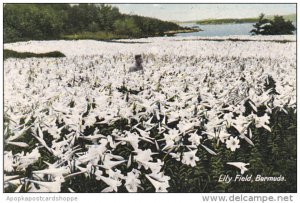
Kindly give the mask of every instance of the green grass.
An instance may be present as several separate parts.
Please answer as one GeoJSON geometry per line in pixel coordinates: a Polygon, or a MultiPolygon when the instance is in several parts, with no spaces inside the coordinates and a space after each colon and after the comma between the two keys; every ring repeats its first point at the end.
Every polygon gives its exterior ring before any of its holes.
{"type": "Polygon", "coordinates": [[[39,58],[48,57],[55,57],[53,58],[60,57],[64,57],[66,56],[62,53],[57,51],[45,53],[37,54],[29,52],[19,52],[11,50],[5,49],[4,48],[3,57],[4,60],[10,58],[28,58],[35,57],[39,58]]]}
{"type": "Polygon", "coordinates": [[[119,39],[134,39],[144,37],[149,37],[162,36],[165,34],[169,36],[175,35],[175,34],[179,33],[196,32],[200,30],[200,29],[191,28],[187,28],[185,29],[168,31],[163,33],[164,34],[156,33],[152,35],[141,35],[137,36],[125,35],[121,35],[111,32],[97,31],[99,32],[84,32],[73,34],[68,35],[64,35],[61,37],[62,39],[71,40],[82,40],[86,39],[95,40],[107,41],[119,39]]]}
{"type": "Polygon", "coordinates": [[[73,34],[67,35],[63,35],[62,37],[63,39],[74,40],[84,39],[101,40],[105,40],[120,39],[124,39],[130,38],[130,36],[122,35],[118,35],[111,32],[107,32],[99,31],[97,32],[84,32],[73,34]]]}

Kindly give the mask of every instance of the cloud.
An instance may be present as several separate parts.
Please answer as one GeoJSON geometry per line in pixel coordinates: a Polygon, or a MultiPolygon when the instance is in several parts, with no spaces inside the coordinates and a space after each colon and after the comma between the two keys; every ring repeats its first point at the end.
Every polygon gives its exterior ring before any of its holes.
{"type": "Polygon", "coordinates": [[[152,6],[156,8],[163,9],[163,6],[160,4],[153,4],[152,6]]]}

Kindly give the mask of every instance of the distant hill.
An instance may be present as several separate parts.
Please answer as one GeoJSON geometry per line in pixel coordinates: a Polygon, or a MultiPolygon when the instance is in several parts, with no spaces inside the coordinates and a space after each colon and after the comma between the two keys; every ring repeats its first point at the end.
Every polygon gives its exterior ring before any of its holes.
{"type": "MultiPolygon", "coordinates": [[[[174,21],[172,22],[179,24],[189,23],[202,24],[202,25],[209,24],[224,24],[241,23],[254,23],[258,21],[258,17],[254,17],[256,18],[239,18],[241,19],[236,18],[232,18],[214,19],[197,20],[191,21],[183,21],[185,22],[174,21]]],[[[285,20],[296,21],[296,14],[291,14],[287,15],[281,15],[283,16],[285,20]]],[[[270,16],[266,16],[267,19],[273,19],[274,17],[274,15],[270,16]]]]}

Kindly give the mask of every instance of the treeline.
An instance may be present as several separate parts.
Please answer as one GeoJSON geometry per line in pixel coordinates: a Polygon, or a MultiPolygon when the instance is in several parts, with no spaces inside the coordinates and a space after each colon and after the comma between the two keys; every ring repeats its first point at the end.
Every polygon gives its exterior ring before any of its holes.
{"type": "Polygon", "coordinates": [[[10,42],[28,40],[62,39],[64,36],[77,35],[84,33],[104,33],[112,37],[116,37],[120,36],[129,38],[134,37],[138,37],[159,36],[163,35],[165,31],[184,29],[175,23],[160,20],[153,18],[145,17],[134,15],[128,15],[120,13],[118,9],[110,5],[98,4],[79,4],[75,5],[65,4],[4,4],[4,16],[3,20],[4,28],[4,42],[10,42]]]}
{"type": "Polygon", "coordinates": [[[223,19],[212,19],[202,20],[195,22],[198,24],[204,25],[207,24],[223,24],[240,23],[250,23],[257,22],[258,18],[245,18],[239,19],[229,18],[225,18],[223,19]]]}

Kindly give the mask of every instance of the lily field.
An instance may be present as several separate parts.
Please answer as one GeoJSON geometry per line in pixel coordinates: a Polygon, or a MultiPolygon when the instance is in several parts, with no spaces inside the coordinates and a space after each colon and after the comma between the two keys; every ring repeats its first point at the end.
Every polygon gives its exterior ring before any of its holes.
{"type": "Polygon", "coordinates": [[[55,58],[9,58],[4,61],[4,192],[296,192],[296,36],[232,36],[230,37],[181,37],[120,40],[109,42],[88,40],[68,41],[33,41],[4,44],[4,48],[20,52],[44,53],[58,51],[67,57],[55,58]],[[143,59],[144,75],[140,72],[128,73],[129,68],[133,63],[136,54],[141,54],[143,59]],[[252,175],[254,182],[233,181],[229,183],[218,180],[223,174],[232,176],[241,175],[246,177],[252,175]],[[256,180],[257,175],[264,177],[284,177],[283,182],[256,180]]]}

